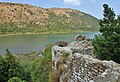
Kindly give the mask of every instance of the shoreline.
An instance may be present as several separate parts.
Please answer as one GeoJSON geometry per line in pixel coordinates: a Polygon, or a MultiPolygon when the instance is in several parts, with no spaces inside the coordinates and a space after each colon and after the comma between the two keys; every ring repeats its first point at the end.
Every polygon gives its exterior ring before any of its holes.
{"type": "Polygon", "coordinates": [[[30,35],[41,34],[39,35],[48,34],[61,34],[65,33],[63,34],[69,33],[73,33],[86,32],[100,32],[98,31],[80,31],[78,32],[56,32],[50,33],[46,32],[42,33],[22,33],[14,34],[10,34],[0,35],[0,37],[5,36],[10,36],[23,35],[30,35]]]}

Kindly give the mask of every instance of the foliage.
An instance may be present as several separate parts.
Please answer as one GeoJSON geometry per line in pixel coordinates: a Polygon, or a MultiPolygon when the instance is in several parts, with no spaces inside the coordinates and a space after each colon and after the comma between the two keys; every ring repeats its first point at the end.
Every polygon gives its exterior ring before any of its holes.
{"type": "Polygon", "coordinates": [[[49,82],[59,82],[60,71],[58,70],[52,70],[49,74],[49,82]]]}
{"type": "Polygon", "coordinates": [[[96,30],[95,30],[90,27],[89,29],[87,28],[86,27],[86,26],[78,28],[66,28],[64,24],[64,28],[63,25],[61,28],[61,25],[56,25],[56,24],[49,26],[44,27],[42,26],[30,24],[28,24],[24,27],[21,28],[17,26],[14,24],[0,24],[0,35],[15,34],[38,34],[36,33],[43,34],[58,33],[71,33],[85,31],[98,31],[96,30]]]}
{"type": "Polygon", "coordinates": [[[41,58],[37,56],[39,55],[38,54],[41,52],[31,52],[29,53],[21,54],[17,54],[13,55],[15,56],[18,61],[19,59],[19,62],[21,66],[24,70],[24,75],[23,79],[27,81],[28,82],[32,82],[31,75],[31,69],[30,69],[32,65],[32,62],[36,59],[41,58]]]}
{"type": "Polygon", "coordinates": [[[31,75],[32,73],[32,78],[33,82],[48,82],[48,77],[51,66],[49,64],[51,63],[47,63],[47,59],[45,62],[45,60],[41,62],[41,65],[40,63],[37,67],[36,65],[34,72],[33,70],[32,72],[31,75]]]}
{"type": "Polygon", "coordinates": [[[1,56],[0,57],[0,82],[5,82],[9,80],[9,82],[18,82],[16,81],[25,82],[48,82],[49,76],[49,72],[51,71],[52,67],[51,68],[52,64],[51,66],[52,56],[51,49],[52,45],[48,45],[46,49],[42,52],[34,52],[23,54],[18,54],[14,55],[8,50],[10,49],[6,49],[6,54],[1,56]],[[38,54],[43,54],[43,57],[38,57],[38,54]],[[19,59],[20,61],[18,62],[17,60],[19,59]],[[20,81],[21,80],[23,81],[20,81]]]}
{"type": "MultiPolygon", "coordinates": [[[[59,82],[60,76],[65,71],[65,67],[64,66],[67,63],[66,61],[67,61],[67,59],[70,54],[68,52],[63,52],[61,53],[62,55],[61,55],[61,61],[59,62],[59,64],[56,64],[56,69],[52,69],[52,71],[49,73],[49,82],[59,82]],[[56,70],[56,69],[58,69],[56,70]]],[[[67,76],[63,77],[63,82],[67,82],[67,79],[68,77],[67,76]]],[[[57,63],[58,63],[58,62],[57,63]]]]}
{"type": "Polygon", "coordinates": [[[4,58],[0,56],[0,81],[3,82],[7,81],[7,77],[6,79],[7,74],[7,70],[6,66],[7,68],[7,63],[5,62],[4,58]]]}
{"type": "Polygon", "coordinates": [[[16,60],[15,56],[12,55],[8,49],[6,49],[6,54],[4,58],[7,65],[6,64],[7,71],[6,69],[7,74],[6,79],[8,80],[13,77],[18,77],[22,79],[23,79],[24,75],[23,76],[24,72],[24,71],[17,60],[16,60]]]}
{"type": "Polygon", "coordinates": [[[49,72],[50,72],[52,67],[50,66],[52,66],[51,63],[52,59],[50,58],[52,58],[51,49],[52,45],[49,45],[42,54],[41,52],[42,55],[43,53],[43,57],[35,60],[34,61],[31,68],[31,73],[32,81],[35,82],[48,82],[49,76],[48,78],[49,72]]]}
{"type": "Polygon", "coordinates": [[[96,54],[97,58],[104,60],[112,60],[116,62],[120,63],[120,16],[115,17],[117,16],[116,15],[113,10],[114,9],[112,9],[106,4],[103,5],[104,9],[104,12],[103,10],[104,14],[103,13],[104,17],[103,19],[99,21],[100,27],[101,25],[100,32],[103,34],[96,36],[96,37],[93,41],[94,51],[96,54]]]}
{"type": "Polygon", "coordinates": [[[9,80],[7,81],[10,82],[23,82],[20,78],[16,77],[14,77],[9,80]]]}
{"type": "Polygon", "coordinates": [[[64,58],[68,58],[69,55],[71,55],[67,52],[62,52],[62,57],[64,58]]]}
{"type": "Polygon", "coordinates": [[[68,45],[68,43],[63,41],[58,41],[60,42],[55,42],[55,44],[61,47],[64,47],[68,45]]]}

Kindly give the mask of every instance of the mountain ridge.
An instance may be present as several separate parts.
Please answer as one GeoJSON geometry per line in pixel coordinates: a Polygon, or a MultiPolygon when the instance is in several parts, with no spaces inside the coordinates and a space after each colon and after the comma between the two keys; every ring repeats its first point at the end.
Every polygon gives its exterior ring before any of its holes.
{"type": "Polygon", "coordinates": [[[80,11],[68,8],[45,8],[34,6],[27,4],[12,3],[0,2],[0,34],[8,34],[25,33],[43,33],[47,32],[51,33],[55,33],[60,32],[58,33],[65,32],[71,32],[88,31],[98,31],[99,26],[97,20],[98,22],[98,19],[90,15],[80,11]]]}

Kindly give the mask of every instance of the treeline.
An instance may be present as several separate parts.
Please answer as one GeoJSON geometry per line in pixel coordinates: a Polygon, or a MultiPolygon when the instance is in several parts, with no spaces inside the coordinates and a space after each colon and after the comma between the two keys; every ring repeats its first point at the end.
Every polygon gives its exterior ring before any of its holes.
{"type": "Polygon", "coordinates": [[[57,32],[61,33],[66,32],[66,33],[71,32],[76,32],[77,31],[78,32],[83,31],[81,29],[77,30],[76,29],[74,30],[70,28],[67,29],[63,28],[60,29],[60,28],[53,27],[51,28],[42,27],[37,25],[34,25],[30,24],[32,25],[28,25],[26,26],[21,28],[13,24],[0,24],[0,35],[13,34],[21,34],[34,33],[57,33],[57,32]]]}
{"type": "Polygon", "coordinates": [[[43,34],[46,33],[44,34],[49,33],[49,34],[52,33],[72,33],[76,32],[89,31],[97,31],[94,27],[90,27],[88,30],[88,28],[84,26],[78,28],[74,27],[76,28],[73,27],[69,27],[67,24],[66,26],[59,23],[60,24],[54,23],[56,24],[51,24],[50,26],[44,27],[37,25],[30,24],[25,26],[19,27],[14,24],[0,24],[0,35],[15,34],[27,34],[32,33],[30,34],[35,33],[39,33],[43,34]]]}

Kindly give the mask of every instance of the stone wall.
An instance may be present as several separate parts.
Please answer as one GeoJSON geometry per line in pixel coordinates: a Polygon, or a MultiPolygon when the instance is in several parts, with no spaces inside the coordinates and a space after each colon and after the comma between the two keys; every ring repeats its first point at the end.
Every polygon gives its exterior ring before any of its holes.
{"type": "MultiPolygon", "coordinates": [[[[77,53],[75,53],[73,58],[71,55],[71,57],[67,62],[68,68],[66,69],[70,71],[66,71],[66,73],[68,72],[69,77],[68,82],[117,82],[118,78],[120,74],[120,65],[112,61],[101,61],[92,57],[88,55],[84,55],[77,53]]],[[[62,76],[65,74],[61,75],[62,76]]]]}
{"type": "Polygon", "coordinates": [[[61,72],[59,78],[59,82],[120,82],[120,65],[112,61],[101,61],[95,58],[94,54],[93,53],[93,46],[91,44],[91,40],[85,37],[85,36],[80,35],[76,37],[74,42],[70,43],[68,46],[64,47],[60,47],[55,45],[52,49],[52,60],[53,64],[52,66],[54,70],[61,70],[61,72]]]}

